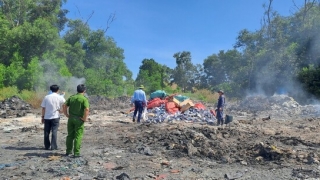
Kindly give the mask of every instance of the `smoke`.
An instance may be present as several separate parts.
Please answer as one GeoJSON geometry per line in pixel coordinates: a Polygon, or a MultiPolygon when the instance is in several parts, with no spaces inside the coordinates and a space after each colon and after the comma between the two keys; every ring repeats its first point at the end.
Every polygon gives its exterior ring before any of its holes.
{"type": "Polygon", "coordinates": [[[43,75],[38,83],[35,88],[37,91],[41,91],[46,90],[44,91],[49,91],[49,87],[54,84],[59,85],[60,87],[60,91],[69,92],[67,93],[73,94],[77,92],[76,87],[80,84],[84,84],[85,82],[85,78],[69,77],[60,75],[61,68],[59,68],[59,66],[53,62],[46,60],[41,62],[39,68],[44,70],[43,71],[43,75]]]}
{"type": "MultiPolygon", "coordinates": [[[[264,54],[262,53],[255,58],[255,74],[253,74],[255,84],[251,85],[251,89],[247,91],[247,96],[258,95],[264,96],[281,95],[287,95],[294,98],[298,102],[301,104],[320,104],[319,100],[305,90],[305,87],[298,81],[297,76],[298,73],[301,69],[302,64],[312,64],[316,67],[320,65],[320,55],[319,51],[320,45],[320,37],[317,33],[313,33],[319,31],[319,26],[315,25],[312,29],[294,32],[289,36],[299,42],[288,42],[283,45],[277,45],[269,47],[270,49],[264,54]],[[303,45],[306,50],[304,55],[307,59],[302,59],[298,57],[297,48],[302,48],[303,45]],[[313,32],[306,36],[306,32],[313,32]]],[[[296,18],[290,18],[291,21],[296,18]]],[[[272,43],[273,39],[269,42],[272,43]]]]}

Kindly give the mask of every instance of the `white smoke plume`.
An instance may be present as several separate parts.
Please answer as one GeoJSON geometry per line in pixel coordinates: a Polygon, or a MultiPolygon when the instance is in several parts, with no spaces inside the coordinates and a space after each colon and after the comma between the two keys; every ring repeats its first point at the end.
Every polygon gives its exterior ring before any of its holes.
{"type": "Polygon", "coordinates": [[[37,84],[36,89],[41,91],[46,90],[44,91],[49,91],[49,87],[54,84],[59,85],[60,89],[60,91],[63,91],[70,94],[73,94],[77,92],[76,89],[77,85],[86,83],[85,82],[85,78],[81,77],[82,78],[75,77],[71,77],[61,76],[59,72],[59,70],[60,70],[56,64],[50,61],[44,61],[40,63],[41,68],[44,70],[43,76],[40,78],[40,82],[37,84]]]}

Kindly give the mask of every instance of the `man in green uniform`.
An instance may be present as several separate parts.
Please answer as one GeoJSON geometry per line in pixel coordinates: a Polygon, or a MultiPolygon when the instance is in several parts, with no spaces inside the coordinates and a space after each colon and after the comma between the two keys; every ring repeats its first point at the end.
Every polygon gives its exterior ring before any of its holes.
{"type": "Polygon", "coordinates": [[[70,97],[65,103],[63,107],[63,110],[64,114],[68,119],[67,128],[68,134],[66,140],[66,154],[67,156],[71,154],[72,154],[72,148],[73,150],[74,157],[80,157],[80,152],[81,144],[83,136],[84,128],[84,122],[86,122],[89,114],[89,103],[88,99],[83,95],[86,91],[86,86],[83,84],[81,84],[77,86],[77,94],[70,96],[70,97]]]}

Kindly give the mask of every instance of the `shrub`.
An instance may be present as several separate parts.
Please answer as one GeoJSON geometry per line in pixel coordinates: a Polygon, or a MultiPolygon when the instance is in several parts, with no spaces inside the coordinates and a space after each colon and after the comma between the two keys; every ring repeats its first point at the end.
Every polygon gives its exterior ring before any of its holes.
{"type": "Polygon", "coordinates": [[[47,93],[48,92],[39,92],[24,90],[22,90],[19,95],[20,98],[21,96],[21,99],[28,103],[34,108],[39,108],[41,107],[41,103],[44,97],[47,93]]]}
{"type": "Polygon", "coordinates": [[[12,86],[8,87],[5,87],[1,89],[0,90],[0,100],[2,101],[7,98],[9,98],[15,95],[16,95],[20,94],[18,92],[18,90],[16,86],[12,86]]]}
{"type": "Polygon", "coordinates": [[[213,93],[209,90],[205,89],[198,89],[200,90],[196,90],[192,93],[183,93],[181,94],[189,97],[192,99],[197,100],[198,100],[209,103],[216,103],[218,99],[219,95],[218,93],[213,93]]]}

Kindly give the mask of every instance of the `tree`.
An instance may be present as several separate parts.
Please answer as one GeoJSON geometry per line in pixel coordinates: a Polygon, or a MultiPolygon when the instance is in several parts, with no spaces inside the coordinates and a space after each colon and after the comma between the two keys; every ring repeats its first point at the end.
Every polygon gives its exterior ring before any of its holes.
{"type": "Polygon", "coordinates": [[[184,52],[179,52],[174,54],[173,56],[176,60],[176,62],[177,66],[174,69],[172,73],[172,77],[173,81],[171,81],[175,83],[180,87],[181,87],[183,92],[190,91],[192,90],[193,84],[191,84],[191,80],[193,79],[193,74],[195,74],[196,68],[192,63],[191,60],[191,53],[187,51],[182,51],[184,52]]]}
{"type": "Polygon", "coordinates": [[[157,90],[164,89],[166,84],[168,84],[168,76],[167,74],[169,71],[167,66],[159,64],[153,59],[143,59],[142,64],[139,68],[139,72],[138,74],[135,82],[136,86],[138,86],[142,84],[145,86],[147,94],[153,92],[157,90]]]}

